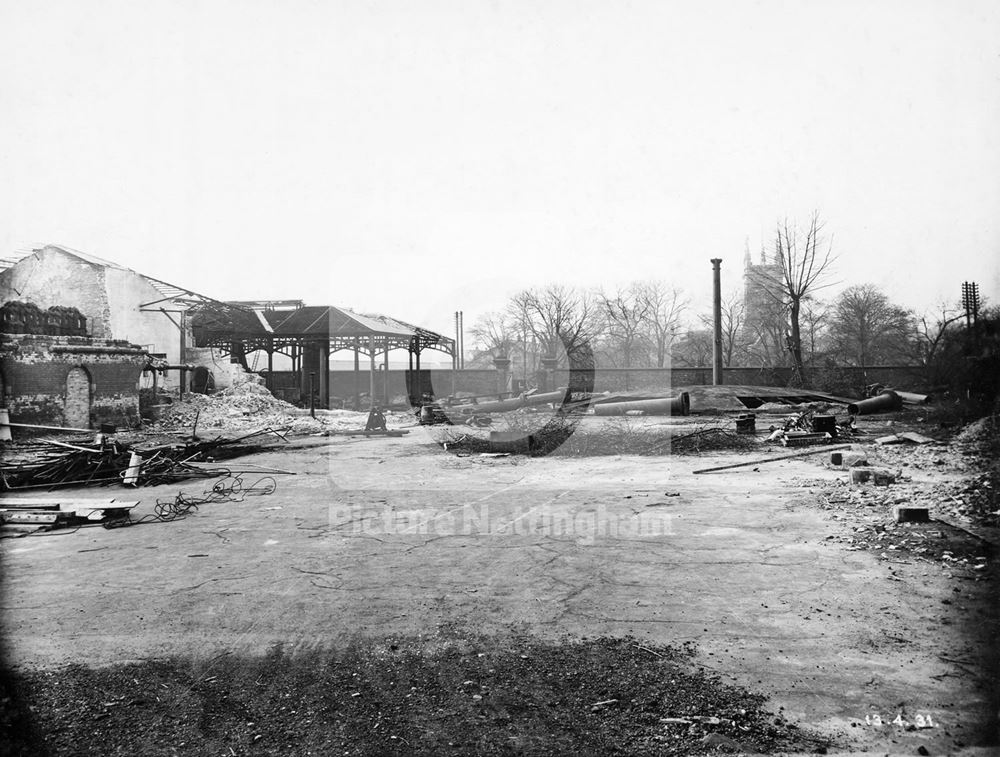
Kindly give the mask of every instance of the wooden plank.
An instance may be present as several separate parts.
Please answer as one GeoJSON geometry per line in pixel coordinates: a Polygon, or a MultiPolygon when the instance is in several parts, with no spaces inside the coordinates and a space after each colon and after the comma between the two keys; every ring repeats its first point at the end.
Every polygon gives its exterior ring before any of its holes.
{"type": "Polygon", "coordinates": [[[29,424],[17,423],[2,423],[0,426],[5,426],[19,428],[24,428],[44,430],[64,431],[68,432],[85,433],[92,433],[92,429],[77,428],[50,426],[29,424]]]}
{"type": "Polygon", "coordinates": [[[93,448],[88,448],[52,440],[42,440],[44,443],[64,448],[91,453],[98,453],[102,450],[93,448]]]}
{"type": "Polygon", "coordinates": [[[94,506],[75,504],[65,505],[61,507],[60,512],[65,513],[88,513],[98,511],[127,511],[132,509],[140,503],[137,501],[130,503],[117,503],[94,506]]]}
{"type": "Polygon", "coordinates": [[[0,507],[10,507],[17,508],[22,507],[46,509],[63,505],[98,508],[122,508],[133,507],[140,502],[129,500],[120,502],[113,498],[106,498],[94,499],[69,497],[57,498],[39,498],[7,497],[0,497],[0,507]]]}
{"type": "Polygon", "coordinates": [[[55,512],[4,512],[0,511],[0,519],[5,523],[10,523],[14,524],[23,523],[55,523],[58,519],[61,513],[55,512]]]}

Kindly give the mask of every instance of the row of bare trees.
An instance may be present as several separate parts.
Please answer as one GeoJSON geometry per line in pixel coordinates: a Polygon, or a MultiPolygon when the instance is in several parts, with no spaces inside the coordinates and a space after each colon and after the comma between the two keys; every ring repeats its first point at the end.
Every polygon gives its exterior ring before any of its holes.
{"type": "MultiPolygon", "coordinates": [[[[803,301],[799,313],[800,322],[801,354],[805,371],[824,365],[867,367],[892,364],[925,365],[934,361],[948,335],[962,326],[963,311],[958,304],[942,303],[922,315],[895,303],[876,285],[867,283],[848,287],[830,301],[824,301],[811,297],[803,301]]],[[[748,323],[742,295],[734,292],[722,300],[722,342],[723,362],[726,367],[743,366],[765,368],[794,366],[795,355],[791,347],[792,333],[788,309],[776,308],[766,310],[754,323],[748,323]]],[[[699,318],[701,329],[689,331],[676,343],[673,356],[674,364],[684,366],[705,366],[710,364],[712,352],[711,316],[703,313],[699,318]]]]}
{"type": "Polygon", "coordinates": [[[584,352],[592,353],[599,364],[617,367],[664,367],[670,364],[671,349],[682,327],[682,317],[688,304],[680,290],[663,282],[636,282],[613,291],[581,289],[558,285],[523,290],[512,297],[502,311],[489,313],[479,318],[471,332],[482,349],[484,358],[507,357],[515,363],[515,369],[530,373],[538,368],[542,359],[551,358],[563,364],[580,358],[584,352]]]}
{"type": "MultiPolygon", "coordinates": [[[[809,370],[826,365],[867,366],[892,363],[928,364],[957,324],[958,308],[945,306],[922,316],[894,303],[875,284],[849,286],[829,302],[820,300],[818,294],[832,285],[833,245],[819,214],[814,212],[803,227],[784,220],[776,224],[771,265],[755,268],[757,291],[764,294],[749,313],[743,292],[731,292],[722,302],[722,349],[724,366],[791,367],[796,381],[807,385],[809,370]]],[[[592,353],[598,365],[625,368],[677,366],[705,367],[711,365],[713,344],[711,313],[689,313],[689,303],[680,289],[662,281],[637,281],[610,291],[603,289],[587,290],[557,285],[527,289],[513,296],[503,310],[482,316],[471,331],[480,349],[477,362],[488,366],[493,358],[510,358],[517,373],[532,374],[547,357],[562,364],[592,353]]]]}

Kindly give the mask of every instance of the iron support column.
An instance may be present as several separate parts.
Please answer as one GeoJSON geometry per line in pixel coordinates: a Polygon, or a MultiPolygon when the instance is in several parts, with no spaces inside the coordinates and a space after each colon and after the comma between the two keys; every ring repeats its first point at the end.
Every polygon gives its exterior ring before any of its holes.
{"type": "Polygon", "coordinates": [[[714,329],[713,342],[713,385],[723,385],[722,329],[721,306],[721,259],[716,258],[711,260],[713,267],[713,325],[714,329]]]}

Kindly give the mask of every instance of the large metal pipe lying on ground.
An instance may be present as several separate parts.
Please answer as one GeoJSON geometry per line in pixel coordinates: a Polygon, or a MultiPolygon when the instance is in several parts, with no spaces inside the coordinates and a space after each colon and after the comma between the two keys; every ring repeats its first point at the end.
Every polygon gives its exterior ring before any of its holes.
{"type": "Polygon", "coordinates": [[[922,394],[900,391],[896,390],[896,395],[897,393],[905,404],[927,404],[933,402],[933,396],[929,394],[922,394]]]}
{"type": "Polygon", "coordinates": [[[902,406],[903,400],[899,394],[891,390],[886,390],[877,396],[851,403],[847,407],[847,411],[849,415],[862,415],[875,414],[899,410],[902,406]]]}
{"type": "Polygon", "coordinates": [[[455,406],[451,409],[467,414],[473,414],[497,412],[505,412],[518,409],[525,405],[525,401],[523,396],[519,396],[501,400],[455,406]]]}
{"type": "Polygon", "coordinates": [[[527,395],[523,398],[526,405],[533,405],[555,403],[562,403],[566,395],[566,389],[564,388],[551,392],[527,395]]]}
{"type": "Polygon", "coordinates": [[[593,405],[594,414],[602,416],[623,415],[633,412],[639,412],[649,415],[688,415],[690,408],[690,400],[687,392],[682,392],[678,397],[657,399],[598,403],[593,405]]]}
{"type": "Polygon", "coordinates": [[[563,388],[556,391],[538,394],[524,395],[491,401],[458,405],[452,407],[452,409],[467,414],[491,413],[496,412],[506,412],[519,409],[526,406],[554,403],[563,403],[567,390],[563,388]]]}

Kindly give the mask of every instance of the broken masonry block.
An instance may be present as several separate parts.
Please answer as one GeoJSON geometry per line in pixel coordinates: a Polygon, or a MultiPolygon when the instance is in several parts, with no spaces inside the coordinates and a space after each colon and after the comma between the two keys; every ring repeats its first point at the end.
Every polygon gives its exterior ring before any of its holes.
{"type": "Polygon", "coordinates": [[[861,467],[851,469],[850,476],[851,483],[865,483],[872,479],[872,469],[861,467]]]}
{"type": "Polygon", "coordinates": [[[929,509],[925,507],[917,507],[898,505],[892,507],[893,518],[896,523],[909,522],[930,522],[929,509]]]}
{"type": "Polygon", "coordinates": [[[879,445],[883,445],[900,444],[905,441],[897,435],[892,434],[885,436],[879,437],[875,439],[875,443],[879,445]]]}
{"type": "Polygon", "coordinates": [[[872,482],[875,486],[887,486],[895,482],[895,474],[888,470],[870,467],[859,467],[851,467],[851,482],[856,484],[872,482]]]}
{"type": "Polygon", "coordinates": [[[844,469],[848,469],[853,467],[864,466],[868,465],[867,457],[864,453],[847,451],[843,453],[831,453],[831,463],[844,469]]]}
{"type": "Polygon", "coordinates": [[[888,486],[895,483],[896,478],[895,474],[889,471],[875,469],[873,476],[873,482],[875,486],[888,486]]]}

